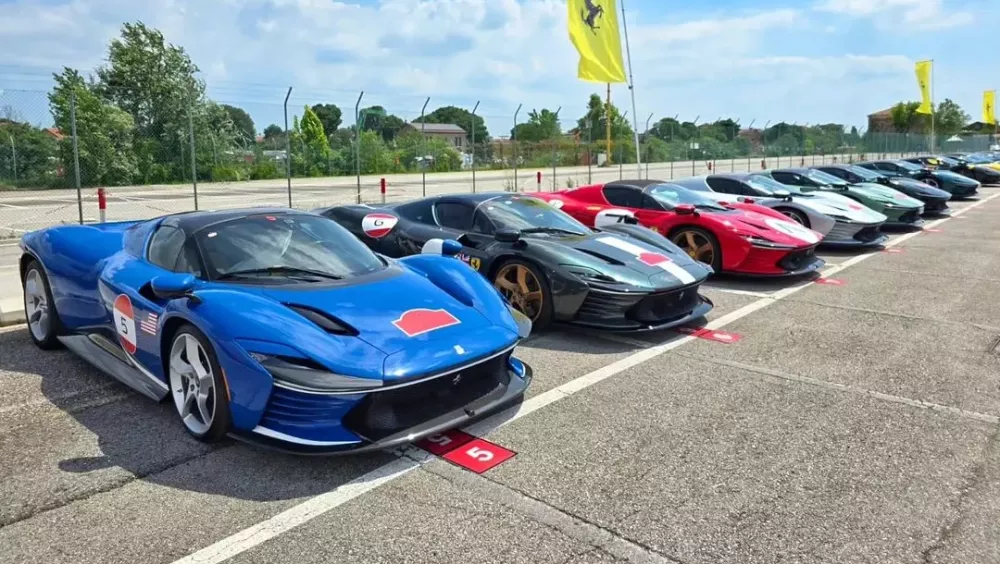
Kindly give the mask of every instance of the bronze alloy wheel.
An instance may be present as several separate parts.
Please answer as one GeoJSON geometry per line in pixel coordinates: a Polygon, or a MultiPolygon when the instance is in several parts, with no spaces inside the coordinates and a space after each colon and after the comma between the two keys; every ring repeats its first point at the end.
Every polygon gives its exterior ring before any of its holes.
{"type": "Polygon", "coordinates": [[[698,261],[711,265],[715,265],[716,251],[713,242],[703,233],[699,231],[685,229],[674,234],[671,240],[688,254],[692,258],[698,261]]]}
{"type": "Polygon", "coordinates": [[[515,308],[534,322],[536,322],[544,309],[544,293],[540,282],[528,266],[520,263],[511,263],[501,267],[494,280],[494,285],[508,300],[515,308]]]}

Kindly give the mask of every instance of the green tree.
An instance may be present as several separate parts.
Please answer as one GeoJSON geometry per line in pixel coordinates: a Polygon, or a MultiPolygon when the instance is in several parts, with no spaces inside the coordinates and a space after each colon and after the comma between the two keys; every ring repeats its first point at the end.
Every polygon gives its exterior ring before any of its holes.
{"type": "MultiPolygon", "coordinates": [[[[606,104],[597,94],[591,94],[588,101],[586,113],[577,122],[577,126],[582,135],[586,138],[588,130],[592,141],[602,140],[606,138],[607,111],[606,104]],[[589,131],[587,126],[589,122],[589,131]]],[[[619,111],[617,107],[612,104],[610,108],[611,120],[611,136],[613,140],[632,136],[633,132],[632,127],[619,111]]]]}
{"type": "Polygon", "coordinates": [[[323,124],[324,131],[330,134],[336,131],[342,123],[342,113],[340,108],[334,104],[314,104],[311,109],[323,124]]]}
{"type": "Polygon", "coordinates": [[[532,142],[539,142],[545,140],[557,139],[562,133],[561,128],[557,114],[547,109],[542,109],[541,112],[533,110],[529,114],[529,118],[527,122],[518,124],[511,130],[511,135],[519,141],[532,142]]]}
{"type": "Polygon", "coordinates": [[[359,113],[362,117],[362,131],[373,131],[379,133],[385,142],[390,142],[395,139],[399,131],[405,124],[403,120],[397,116],[387,113],[385,109],[381,106],[372,106],[367,108],[362,109],[359,113]]]}
{"type": "Polygon", "coordinates": [[[330,156],[330,146],[322,122],[309,106],[305,106],[301,121],[296,119],[295,128],[296,136],[301,148],[302,156],[304,160],[305,174],[312,176],[317,176],[328,171],[330,156]]]}
{"type": "MultiPolygon", "coordinates": [[[[424,123],[450,124],[457,125],[467,132],[467,136],[471,142],[473,130],[475,133],[475,139],[477,144],[485,143],[489,138],[489,133],[482,116],[476,115],[474,120],[472,114],[469,110],[453,106],[445,106],[436,109],[424,116],[424,123]]],[[[422,121],[418,117],[412,123],[419,123],[422,121]]]]}
{"type": "MultiPolygon", "coordinates": [[[[54,75],[55,86],[49,95],[50,108],[56,127],[65,132],[72,132],[71,115],[71,96],[76,93],[76,115],[81,183],[87,186],[125,185],[133,182],[137,174],[137,163],[132,143],[135,124],[131,115],[114,106],[103,101],[84,80],[78,71],[66,67],[61,74],[54,75]]],[[[61,155],[66,175],[71,179],[74,174],[73,166],[72,139],[68,134],[61,143],[61,155]]]]}
{"type": "Polygon", "coordinates": [[[677,139],[686,139],[683,132],[680,127],[680,122],[673,118],[662,118],[653,124],[648,131],[649,135],[664,141],[671,141],[677,139]]]}
{"type": "Polygon", "coordinates": [[[254,122],[250,115],[243,109],[231,105],[223,104],[220,106],[225,111],[236,130],[247,142],[253,142],[256,137],[256,131],[254,122]]]}
{"type": "Polygon", "coordinates": [[[893,128],[898,132],[907,132],[916,131],[922,129],[923,114],[916,113],[917,108],[920,106],[920,102],[912,102],[899,102],[890,109],[890,115],[893,128]]]}
{"type": "Polygon", "coordinates": [[[33,127],[29,124],[10,121],[0,121],[0,186],[7,183],[16,185],[39,187],[53,184],[56,180],[58,161],[58,145],[54,138],[43,130],[33,127]]]}
{"type": "Polygon", "coordinates": [[[167,43],[162,33],[140,22],[124,24],[121,29],[121,36],[111,40],[108,50],[107,63],[97,70],[95,94],[131,115],[136,128],[135,133],[140,173],[146,181],[178,180],[185,177],[184,157],[189,114],[197,114],[204,102],[205,84],[194,76],[199,71],[183,48],[167,43]]]}
{"type": "Polygon", "coordinates": [[[950,99],[946,99],[938,104],[935,116],[935,128],[936,134],[943,135],[952,135],[960,132],[970,122],[971,118],[958,104],[950,99]]]}

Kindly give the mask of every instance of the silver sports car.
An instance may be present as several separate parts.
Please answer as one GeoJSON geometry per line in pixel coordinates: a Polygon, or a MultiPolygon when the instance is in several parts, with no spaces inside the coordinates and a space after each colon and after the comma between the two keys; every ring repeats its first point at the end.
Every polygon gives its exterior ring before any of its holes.
{"type": "Polygon", "coordinates": [[[730,202],[751,203],[772,208],[799,223],[824,235],[822,245],[849,247],[863,247],[883,245],[889,237],[880,230],[887,217],[849,198],[837,194],[825,192],[802,192],[795,187],[782,184],[768,177],[747,173],[731,173],[699,176],[670,181],[692,190],[696,190],[719,202],[730,202]]]}

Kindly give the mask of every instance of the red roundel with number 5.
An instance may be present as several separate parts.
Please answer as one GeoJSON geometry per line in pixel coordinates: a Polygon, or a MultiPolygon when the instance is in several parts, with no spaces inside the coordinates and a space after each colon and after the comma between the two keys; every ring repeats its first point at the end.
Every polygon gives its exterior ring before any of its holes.
{"type": "Polygon", "coordinates": [[[137,350],[136,331],[136,325],[134,319],[134,310],[131,301],[127,295],[121,294],[115,300],[113,306],[113,319],[116,331],[123,349],[130,354],[134,354],[137,350]]]}
{"type": "Polygon", "coordinates": [[[470,471],[481,474],[513,457],[516,453],[493,443],[477,438],[445,454],[443,458],[470,471]]]}

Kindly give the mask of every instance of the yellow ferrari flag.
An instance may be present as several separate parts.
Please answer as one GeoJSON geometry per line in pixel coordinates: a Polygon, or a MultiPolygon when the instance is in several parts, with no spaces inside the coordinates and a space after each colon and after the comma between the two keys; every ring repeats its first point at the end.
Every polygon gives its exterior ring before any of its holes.
{"type": "Polygon", "coordinates": [[[588,81],[606,83],[621,83],[626,82],[615,0],[568,0],[568,28],[571,41],[579,53],[578,78],[588,81]]]}
{"type": "Polygon", "coordinates": [[[932,68],[932,61],[927,60],[916,63],[916,74],[921,96],[921,105],[916,109],[916,113],[933,114],[933,104],[931,98],[930,88],[932,68]]]}
{"type": "Polygon", "coordinates": [[[996,124],[995,109],[995,90],[988,91],[985,91],[983,97],[983,122],[989,124],[996,124]]]}

